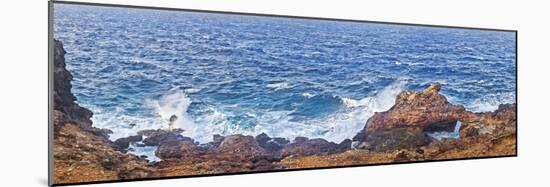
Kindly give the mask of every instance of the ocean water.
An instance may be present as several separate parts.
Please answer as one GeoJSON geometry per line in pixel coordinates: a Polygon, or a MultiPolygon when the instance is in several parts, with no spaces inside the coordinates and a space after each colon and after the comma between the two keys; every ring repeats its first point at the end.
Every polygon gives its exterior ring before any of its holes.
{"type": "MultiPolygon", "coordinates": [[[[327,21],[173,11],[149,10],[56,4],[54,8],[54,37],[64,42],[68,67],[74,77],[72,89],[80,104],[92,110],[94,126],[113,130],[111,140],[135,134],[138,130],[168,128],[168,119],[174,114],[179,117],[175,124],[186,131],[181,133],[204,143],[212,140],[212,134],[237,134],[255,135],[264,132],[271,136],[293,138],[297,136],[316,137],[338,142],[355,135],[373,113],[387,110],[393,105],[397,94],[404,90],[420,90],[435,82],[443,83],[442,92],[451,102],[464,105],[470,111],[493,111],[502,103],[514,103],[516,98],[515,33],[504,32],[395,25],[327,21]]],[[[144,152],[151,153],[150,148],[139,148],[144,152]]]]}

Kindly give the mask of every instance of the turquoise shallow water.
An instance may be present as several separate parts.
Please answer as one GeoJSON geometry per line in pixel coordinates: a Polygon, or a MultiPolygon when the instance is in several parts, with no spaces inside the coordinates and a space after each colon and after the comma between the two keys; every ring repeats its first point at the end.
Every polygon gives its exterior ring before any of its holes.
{"type": "Polygon", "coordinates": [[[264,132],[271,136],[292,138],[297,136],[318,137],[337,142],[354,136],[374,112],[387,110],[392,106],[396,95],[403,90],[421,90],[434,81],[443,84],[442,92],[451,102],[461,104],[473,111],[492,111],[498,104],[516,102],[515,33],[503,32],[328,21],[148,10],[56,4],[54,10],[54,36],[65,44],[68,68],[74,76],[73,90],[80,104],[94,111],[94,126],[113,130],[112,139],[132,135],[143,129],[167,128],[167,120],[172,115],[178,115],[177,125],[186,130],[183,134],[202,142],[210,141],[213,134],[247,134],[254,135],[264,132]]]}

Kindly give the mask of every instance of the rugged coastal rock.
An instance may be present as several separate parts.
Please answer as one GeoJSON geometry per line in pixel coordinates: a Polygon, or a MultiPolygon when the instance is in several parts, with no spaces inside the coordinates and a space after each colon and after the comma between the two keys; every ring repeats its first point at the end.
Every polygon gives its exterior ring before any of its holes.
{"type": "Polygon", "coordinates": [[[516,104],[503,104],[498,106],[497,110],[493,112],[477,113],[467,113],[463,115],[461,119],[465,124],[463,128],[461,128],[460,133],[461,137],[467,137],[489,135],[499,135],[506,134],[515,133],[516,127],[516,114],[517,108],[516,104]]]}
{"type": "Polygon", "coordinates": [[[300,138],[301,137],[294,139],[294,142],[287,145],[283,147],[282,152],[282,157],[297,156],[321,155],[340,153],[345,151],[351,148],[351,140],[347,139],[338,144],[322,139],[318,138],[314,139],[309,139],[304,137],[300,138]]]}
{"type": "Polygon", "coordinates": [[[444,96],[439,94],[441,85],[438,83],[432,85],[424,91],[416,92],[403,92],[398,95],[394,106],[385,112],[377,113],[368,120],[363,130],[353,139],[360,142],[358,148],[373,150],[377,151],[412,148],[418,147],[426,145],[430,142],[430,138],[426,134],[426,132],[441,131],[452,131],[461,116],[465,111],[464,107],[456,105],[450,104],[444,96]]]}
{"type": "Polygon", "coordinates": [[[164,130],[166,129],[157,129],[155,130],[146,130],[140,131],[139,130],[138,135],[147,137],[142,140],[144,145],[149,146],[157,146],[163,143],[164,142],[170,142],[177,141],[185,139],[189,140],[191,138],[184,137],[180,134],[185,131],[182,129],[164,130]]]}
{"type": "Polygon", "coordinates": [[[397,97],[395,105],[386,112],[377,113],[369,119],[364,129],[355,136],[354,140],[359,142],[357,149],[349,150],[342,153],[296,157],[287,157],[277,163],[289,168],[303,168],[390,163],[430,160],[440,160],[464,158],[472,158],[516,155],[516,115],[517,109],[516,104],[508,104],[500,105],[496,111],[492,112],[476,113],[467,111],[461,106],[448,103],[444,96],[439,94],[440,84],[436,83],[425,90],[418,92],[403,92],[397,97]],[[462,122],[459,139],[444,139],[439,141],[429,138],[426,133],[432,131],[449,131],[454,128],[456,121],[462,122]]]}
{"type": "Polygon", "coordinates": [[[243,157],[243,159],[254,160],[259,160],[263,159],[268,160],[273,160],[271,154],[263,148],[259,146],[254,137],[250,136],[236,135],[231,135],[224,138],[224,139],[216,149],[219,154],[232,155],[243,157]]]}
{"type": "Polygon", "coordinates": [[[283,164],[278,163],[283,159],[316,155],[329,155],[343,152],[351,148],[351,140],[346,140],[339,144],[327,141],[323,139],[310,139],[303,137],[297,137],[292,143],[284,138],[272,138],[263,133],[255,137],[240,135],[231,135],[226,137],[215,135],[212,142],[205,144],[197,144],[191,139],[185,138],[181,140],[167,141],[162,143],[158,148],[156,152],[156,156],[164,160],[159,163],[158,168],[169,176],[175,176],[201,174],[207,174],[250,171],[259,171],[283,169],[288,168],[283,164]]]}
{"type": "Polygon", "coordinates": [[[70,119],[75,121],[84,128],[89,129],[91,126],[92,122],[90,119],[92,115],[91,111],[85,108],[81,107],[75,103],[76,98],[71,92],[72,84],[71,86],[70,82],[73,78],[69,71],[66,70],[65,60],[64,56],[66,52],[63,47],[62,43],[54,39],[54,94],[54,109],[59,111],[66,115],[70,119]]]}
{"type": "Polygon", "coordinates": [[[82,182],[111,180],[141,178],[160,176],[154,169],[148,166],[146,161],[133,155],[123,153],[115,150],[111,141],[107,138],[109,131],[92,127],[92,123],[90,119],[93,113],[89,110],[80,106],[74,102],[76,98],[71,92],[71,84],[72,76],[65,68],[64,49],[60,41],[54,40],[54,109],[53,113],[54,129],[53,156],[54,177],[53,179],[55,184],[82,182]]]}
{"type": "Polygon", "coordinates": [[[65,123],[61,128],[54,140],[54,183],[65,183],[127,179],[150,177],[159,175],[153,169],[147,166],[147,162],[132,155],[127,154],[114,150],[111,146],[103,137],[95,135],[89,132],[84,130],[75,123],[65,123]]]}
{"type": "Polygon", "coordinates": [[[418,92],[409,92],[407,91],[400,93],[396,99],[395,105],[386,112],[377,113],[369,119],[363,130],[355,136],[354,140],[361,142],[357,148],[378,151],[382,151],[404,149],[414,149],[429,145],[433,140],[426,133],[438,131],[452,131],[459,120],[462,124],[460,131],[461,139],[466,140],[467,137],[483,135],[490,135],[496,137],[503,134],[515,133],[516,117],[516,109],[515,104],[502,105],[495,112],[477,113],[466,111],[463,106],[450,104],[444,96],[438,93],[441,87],[440,83],[435,83],[425,90],[418,92]]]}
{"type": "Polygon", "coordinates": [[[266,150],[258,145],[254,137],[241,135],[231,135],[224,138],[217,146],[203,145],[196,144],[192,139],[187,137],[180,139],[162,142],[156,152],[156,156],[163,159],[180,158],[178,159],[185,158],[188,160],[192,160],[203,161],[204,159],[216,158],[220,157],[220,155],[224,155],[225,158],[231,160],[233,159],[238,160],[259,160],[263,159],[268,160],[272,160],[272,155],[266,150]]]}
{"type": "Polygon", "coordinates": [[[198,146],[193,140],[185,139],[173,141],[168,142],[164,142],[159,145],[155,153],[156,156],[163,159],[180,159],[191,160],[196,158],[200,158],[200,156],[207,153],[208,149],[198,146]]]}
{"type": "Polygon", "coordinates": [[[188,140],[181,140],[166,142],[160,145],[156,152],[156,156],[163,159],[159,164],[159,168],[169,176],[174,176],[204,174],[225,173],[251,171],[261,171],[279,169],[284,168],[280,165],[272,163],[278,159],[273,154],[260,146],[253,136],[231,135],[226,137],[216,136],[215,139],[221,140],[218,145],[212,144],[199,145],[188,140]]]}

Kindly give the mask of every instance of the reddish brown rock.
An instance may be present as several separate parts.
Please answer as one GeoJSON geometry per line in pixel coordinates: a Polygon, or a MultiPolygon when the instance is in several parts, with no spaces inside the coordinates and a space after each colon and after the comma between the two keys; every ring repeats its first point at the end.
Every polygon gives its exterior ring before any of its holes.
{"type": "Polygon", "coordinates": [[[466,158],[477,158],[503,156],[512,156],[517,154],[516,129],[516,108],[515,104],[502,105],[495,112],[477,113],[465,112],[460,119],[463,123],[460,139],[450,139],[442,141],[434,141],[429,144],[414,148],[385,150],[381,151],[360,149],[349,150],[342,153],[323,155],[317,155],[293,157],[287,157],[276,163],[283,165],[288,168],[300,168],[323,167],[349,165],[357,165],[419,161],[432,160],[442,160],[466,158]],[[466,134],[466,132],[475,132],[470,134],[466,134]]]}
{"type": "Polygon", "coordinates": [[[148,166],[146,161],[135,156],[117,151],[103,137],[95,135],[87,131],[83,130],[80,126],[73,123],[66,123],[61,126],[56,137],[54,137],[53,152],[54,182],[58,184],[65,183],[84,182],[140,178],[160,176],[162,174],[153,169],[148,166]]]}
{"type": "Polygon", "coordinates": [[[364,148],[377,151],[386,150],[412,148],[422,146],[427,144],[431,141],[425,134],[425,132],[439,130],[452,129],[465,111],[464,107],[457,105],[450,104],[444,96],[439,93],[441,85],[439,83],[435,83],[425,90],[418,92],[411,92],[405,91],[399,94],[393,107],[385,112],[377,113],[368,120],[366,126],[359,134],[354,137],[354,140],[362,142],[358,148],[364,148]]]}
{"type": "Polygon", "coordinates": [[[216,150],[218,154],[230,155],[234,155],[243,158],[241,159],[258,160],[272,160],[275,158],[270,153],[263,148],[259,146],[254,137],[250,136],[238,135],[231,135],[224,138],[224,139],[216,150]]]}
{"type": "Polygon", "coordinates": [[[467,113],[460,119],[463,121],[464,127],[461,128],[460,133],[460,137],[466,137],[486,135],[498,136],[496,135],[515,133],[516,127],[516,113],[517,109],[516,104],[504,104],[499,106],[497,110],[493,112],[477,113],[467,113]]]}
{"type": "MultiPolygon", "coordinates": [[[[360,149],[356,149],[334,154],[287,157],[277,163],[289,168],[302,168],[373,164],[419,161],[428,160],[442,160],[466,158],[477,158],[501,156],[512,156],[517,154],[516,129],[516,117],[517,111],[516,104],[508,104],[502,105],[494,112],[475,113],[466,111],[460,106],[449,104],[444,97],[438,94],[440,88],[439,84],[435,84],[421,92],[404,92],[399,95],[394,106],[388,111],[375,114],[367,123],[367,127],[354,138],[361,142],[360,149]],[[450,131],[458,119],[462,124],[459,139],[447,139],[440,141],[434,141],[424,136],[426,131],[450,131]]],[[[299,141],[306,141],[306,138],[299,141]]]]}
{"type": "Polygon", "coordinates": [[[208,153],[208,149],[199,146],[191,140],[180,140],[182,141],[177,141],[165,142],[159,145],[155,153],[156,156],[162,159],[172,159],[177,158],[175,159],[195,160],[199,159],[201,156],[208,153]]]}
{"type": "Polygon", "coordinates": [[[155,154],[164,160],[159,163],[159,168],[169,176],[187,175],[194,174],[204,174],[227,173],[251,171],[260,171],[278,169],[282,169],[281,165],[271,163],[277,159],[274,155],[259,146],[254,137],[241,135],[231,135],[223,138],[218,147],[212,144],[204,145],[197,145],[187,141],[164,143],[163,142],[155,154]]]}

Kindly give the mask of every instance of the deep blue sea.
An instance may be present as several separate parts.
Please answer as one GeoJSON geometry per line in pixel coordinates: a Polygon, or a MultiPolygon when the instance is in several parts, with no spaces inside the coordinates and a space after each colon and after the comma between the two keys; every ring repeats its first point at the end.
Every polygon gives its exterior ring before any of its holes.
{"type": "Polygon", "coordinates": [[[337,142],[354,136],[373,113],[387,110],[393,105],[396,95],[404,90],[421,90],[433,82],[442,82],[442,93],[453,103],[465,105],[467,109],[474,111],[493,111],[499,104],[515,102],[516,76],[515,33],[504,32],[348,22],[343,22],[188,12],[135,9],[56,4],[54,10],[54,37],[64,42],[68,67],[74,77],[72,89],[81,105],[92,110],[94,126],[114,130],[111,140],[135,134],[138,130],[168,128],[168,118],[174,114],[178,115],[177,125],[185,130],[183,134],[204,143],[210,141],[213,134],[244,134],[255,135],[264,132],[271,136],[292,138],[297,136],[318,137],[337,142]]]}

